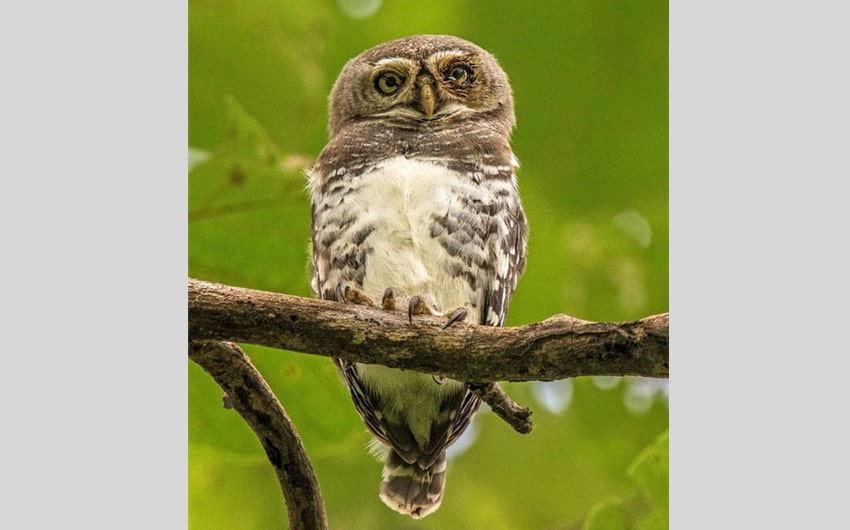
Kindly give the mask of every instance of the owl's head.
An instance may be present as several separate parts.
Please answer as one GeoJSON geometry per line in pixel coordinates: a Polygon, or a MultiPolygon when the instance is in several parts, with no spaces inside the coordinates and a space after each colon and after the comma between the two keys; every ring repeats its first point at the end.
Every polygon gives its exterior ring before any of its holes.
{"type": "Polygon", "coordinates": [[[417,35],[384,43],[365,51],[347,62],[338,78],[330,95],[330,114],[329,129],[332,137],[344,127],[365,120],[380,119],[405,126],[441,126],[479,114],[486,114],[489,122],[509,135],[515,123],[512,94],[507,76],[491,54],[471,42],[453,36],[437,35],[417,35]]]}

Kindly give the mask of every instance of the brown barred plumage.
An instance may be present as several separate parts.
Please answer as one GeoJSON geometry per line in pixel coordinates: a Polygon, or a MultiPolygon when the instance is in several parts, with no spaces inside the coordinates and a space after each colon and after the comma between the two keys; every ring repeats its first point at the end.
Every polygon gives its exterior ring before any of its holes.
{"type": "MultiPolygon", "coordinates": [[[[510,136],[515,123],[512,94],[506,75],[488,51],[457,37],[420,35],[385,43],[368,50],[346,63],[330,96],[330,138],[310,174],[309,185],[312,201],[313,289],[321,298],[342,301],[354,292],[378,304],[388,287],[402,304],[418,296],[434,313],[443,314],[462,307],[477,324],[503,326],[510,300],[525,266],[527,225],[518,194],[515,172],[518,165],[510,147],[510,136]]],[[[389,507],[418,519],[438,509],[443,495],[447,448],[463,433],[481,403],[461,382],[374,365],[352,364],[335,360],[363,422],[381,446],[385,465],[379,496],[389,507]]]]}

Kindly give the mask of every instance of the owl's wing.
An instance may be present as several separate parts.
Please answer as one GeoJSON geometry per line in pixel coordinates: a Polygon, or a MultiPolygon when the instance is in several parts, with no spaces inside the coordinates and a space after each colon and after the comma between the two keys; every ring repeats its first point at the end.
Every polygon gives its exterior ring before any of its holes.
{"type": "Polygon", "coordinates": [[[339,358],[334,358],[333,361],[339,370],[348,389],[356,409],[362,418],[369,431],[384,443],[388,445],[395,445],[387,431],[384,428],[383,422],[378,417],[372,402],[375,397],[370,395],[362,383],[358,375],[356,365],[339,358]]]}
{"type": "MultiPolygon", "coordinates": [[[[492,326],[503,326],[508,306],[516,288],[519,277],[525,270],[528,227],[525,215],[520,204],[516,202],[506,207],[506,212],[500,233],[494,237],[493,258],[496,262],[503,260],[507,262],[507,267],[495,267],[495,274],[484,295],[484,306],[481,316],[481,324],[492,326]]],[[[467,390],[451,431],[445,445],[449,446],[464,432],[481,403],[480,399],[475,396],[471,391],[467,390]]]]}
{"type": "Polygon", "coordinates": [[[481,405],[481,400],[470,391],[468,389],[465,394],[459,411],[454,421],[451,432],[448,435],[444,446],[448,447],[454,443],[466,429],[475,413],[481,405]]]}
{"type": "Polygon", "coordinates": [[[498,223],[500,230],[492,239],[491,258],[495,262],[494,274],[484,296],[484,307],[481,314],[482,324],[492,326],[503,326],[510,301],[516,288],[519,277],[524,272],[526,264],[526,253],[528,229],[525,215],[519,203],[515,203],[506,206],[506,214],[498,223]]]}

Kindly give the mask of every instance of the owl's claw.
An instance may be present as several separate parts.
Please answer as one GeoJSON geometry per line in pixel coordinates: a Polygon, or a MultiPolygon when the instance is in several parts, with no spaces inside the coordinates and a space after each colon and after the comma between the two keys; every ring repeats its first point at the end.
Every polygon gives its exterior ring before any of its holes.
{"type": "Polygon", "coordinates": [[[396,300],[392,288],[387,288],[384,292],[381,305],[384,310],[396,310],[396,300]]]}
{"type": "Polygon", "coordinates": [[[423,301],[420,296],[416,295],[409,298],[408,311],[409,322],[412,324],[412,319],[413,315],[428,314],[433,314],[433,312],[426,302],[423,301]]]}
{"type": "Polygon", "coordinates": [[[344,303],[353,303],[357,305],[362,305],[371,307],[375,307],[375,303],[359,289],[355,287],[352,287],[343,283],[340,283],[337,288],[338,292],[339,300],[344,303]]]}
{"type": "Polygon", "coordinates": [[[464,321],[468,314],[468,312],[465,307],[458,307],[452,311],[452,313],[448,315],[448,320],[446,324],[442,326],[442,329],[445,329],[449,327],[454,323],[464,321]]]}

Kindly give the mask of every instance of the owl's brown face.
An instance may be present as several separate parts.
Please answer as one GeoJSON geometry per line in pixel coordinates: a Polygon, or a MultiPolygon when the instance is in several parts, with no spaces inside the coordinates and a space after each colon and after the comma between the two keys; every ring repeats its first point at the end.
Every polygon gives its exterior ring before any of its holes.
{"type": "Polygon", "coordinates": [[[503,122],[509,131],[513,124],[513,103],[507,76],[488,52],[471,43],[455,37],[422,35],[417,37],[389,42],[366,51],[348,62],[337,80],[331,95],[331,109],[330,130],[332,136],[348,124],[371,119],[386,119],[388,123],[431,126],[468,118],[477,113],[492,113],[491,119],[503,122]]]}

